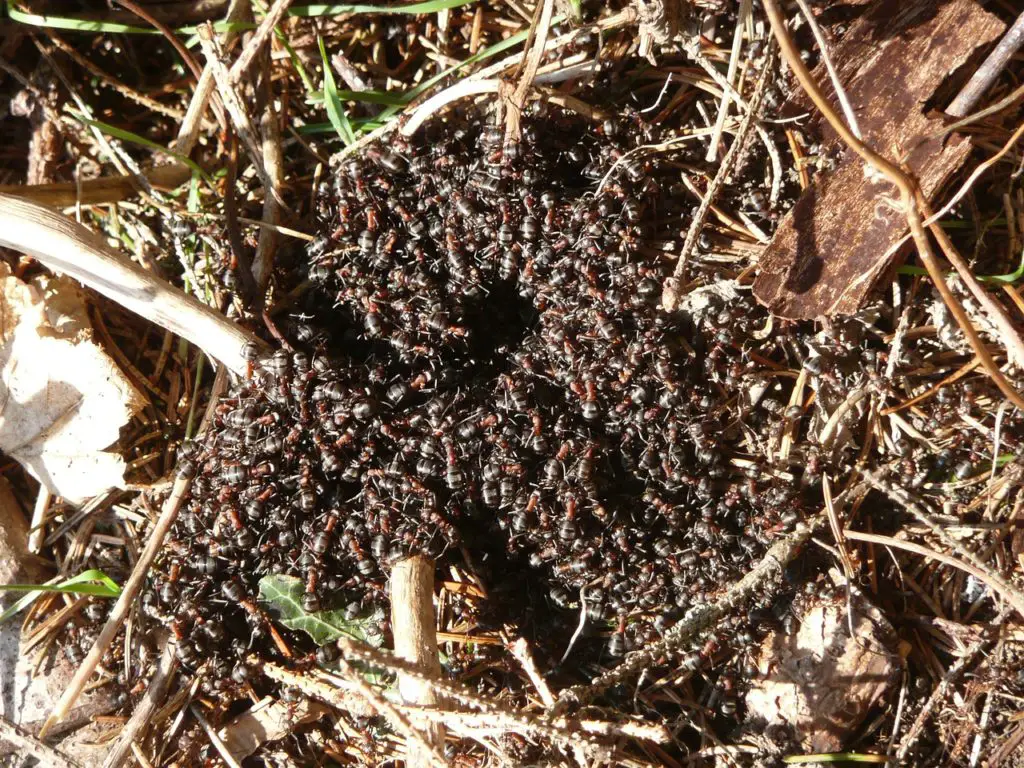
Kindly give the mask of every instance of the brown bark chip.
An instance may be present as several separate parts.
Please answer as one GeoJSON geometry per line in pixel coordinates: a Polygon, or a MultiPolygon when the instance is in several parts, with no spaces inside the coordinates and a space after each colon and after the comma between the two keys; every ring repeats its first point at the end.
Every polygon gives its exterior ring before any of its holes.
{"type": "MultiPolygon", "coordinates": [[[[1004,28],[1003,23],[972,0],[919,0],[907,3],[878,2],[852,26],[832,54],[866,142],[888,157],[897,160],[919,179],[924,195],[930,199],[967,159],[971,146],[964,137],[927,138],[942,126],[924,113],[924,105],[950,73],[962,65],[977,48],[997,38],[1004,28]]],[[[754,288],[755,297],[778,315],[799,320],[856,312],[876,282],[891,265],[907,226],[893,185],[867,172],[862,161],[847,149],[837,169],[808,188],[782,223],[763,255],[754,288]]],[[[811,131],[820,130],[829,149],[837,147],[837,136],[815,116],[807,127],[811,131]]],[[[830,80],[820,66],[815,78],[832,95],[830,80]]]]}

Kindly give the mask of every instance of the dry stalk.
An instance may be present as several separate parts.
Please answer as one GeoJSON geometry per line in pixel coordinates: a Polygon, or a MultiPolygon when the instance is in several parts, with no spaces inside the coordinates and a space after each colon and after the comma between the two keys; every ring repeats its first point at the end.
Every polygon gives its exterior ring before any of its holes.
{"type": "MultiPolygon", "coordinates": [[[[259,301],[263,301],[273,268],[273,259],[279,240],[275,227],[280,223],[281,207],[278,202],[281,198],[284,175],[284,159],[278,122],[278,115],[275,107],[270,55],[263,56],[261,63],[263,86],[265,90],[264,106],[260,120],[261,146],[267,174],[267,179],[271,185],[269,192],[264,194],[263,211],[263,223],[252,265],[252,274],[257,286],[259,301]]],[[[284,2],[280,1],[275,5],[286,9],[291,0],[284,2]]]]}
{"type": "MultiPolygon", "coordinates": [[[[735,83],[742,45],[744,27],[752,12],[752,0],[741,0],[739,9],[737,13],[737,21],[734,31],[731,52],[726,74],[726,80],[731,84],[735,83]]],[[[704,160],[709,163],[716,160],[720,143],[731,101],[731,91],[723,88],[718,113],[712,131],[712,135],[704,160]]]]}
{"type": "Polygon", "coordinates": [[[1023,11],[990,54],[974,73],[968,82],[947,109],[947,114],[961,118],[967,115],[1003,70],[1014,55],[1024,44],[1024,13],[1023,11]]]}
{"type": "MultiPolygon", "coordinates": [[[[215,84],[212,64],[208,61],[198,81],[184,119],[172,147],[182,154],[189,154],[197,142],[202,121],[202,117],[213,93],[215,84]]],[[[249,6],[248,0],[232,0],[225,16],[225,22],[240,22],[249,6]]],[[[235,38],[237,34],[230,25],[223,38],[223,45],[227,47],[235,38]]],[[[223,117],[218,113],[222,127],[227,127],[223,117]]]]}
{"type": "Polygon", "coordinates": [[[433,768],[446,768],[448,764],[440,750],[413,725],[402,711],[377,693],[345,659],[341,658],[338,662],[341,671],[354,690],[361,695],[374,710],[389,720],[392,724],[407,740],[408,765],[414,765],[411,761],[414,755],[419,762],[415,765],[435,766],[433,768]]]}
{"type": "Polygon", "coordinates": [[[564,711],[566,707],[583,705],[608,688],[620,683],[677,652],[684,644],[694,640],[734,610],[744,604],[756,594],[768,590],[772,581],[781,579],[783,570],[813,535],[825,522],[824,516],[819,515],[806,524],[799,525],[795,531],[777,542],[766,552],[762,560],[737,582],[728,586],[717,599],[694,607],[657,642],[631,653],[616,667],[606,672],[588,684],[574,686],[560,691],[555,712],[564,711]]]}
{"type": "Polygon", "coordinates": [[[229,71],[229,80],[234,85],[238,85],[246,74],[248,69],[257,55],[262,51],[263,47],[269,39],[274,29],[294,0],[276,0],[273,4],[229,71]]]}
{"type": "Polygon", "coordinates": [[[139,591],[148,575],[149,567],[162,547],[164,539],[176,520],[191,483],[190,479],[178,477],[175,482],[170,495],[165,502],[160,516],[153,528],[146,545],[134,567],[93,646],[75,673],[40,730],[40,739],[69,712],[99,664],[131,610],[139,591]]]}
{"type": "Polygon", "coordinates": [[[904,489],[887,482],[876,470],[864,470],[863,477],[870,485],[883,493],[906,510],[934,534],[951,550],[977,571],[985,575],[986,582],[995,585],[1002,593],[1016,596],[1013,605],[1024,605],[1024,597],[1012,584],[996,573],[973,552],[969,550],[948,534],[946,530],[934,520],[932,515],[904,489]]]}
{"type": "Polygon", "coordinates": [[[123,727],[115,743],[111,746],[101,768],[118,768],[124,763],[132,749],[132,744],[145,732],[153,715],[162,704],[176,667],[173,645],[167,642],[160,657],[156,672],[148,682],[144,698],[136,706],[129,720],[123,727]]]}
{"type": "Polygon", "coordinates": [[[195,703],[191,703],[189,708],[193,716],[197,721],[205,732],[211,743],[214,746],[221,758],[229,768],[242,768],[238,762],[230,752],[219,735],[207,720],[195,703]]]}
{"type": "Polygon", "coordinates": [[[27,733],[4,718],[0,717],[0,741],[4,741],[19,747],[21,757],[34,757],[43,768],[79,768],[79,763],[66,755],[27,733]]]}
{"type": "Polygon", "coordinates": [[[554,4],[553,0],[543,0],[542,4],[538,5],[539,18],[529,31],[534,43],[525,61],[525,66],[516,88],[505,102],[506,114],[506,126],[505,139],[506,143],[519,141],[521,135],[520,120],[529,90],[532,86],[544,54],[553,14],[554,4]]]}
{"type": "MultiPolygon", "coordinates": [[[[215,36],[211,25],[207,24],[199,28],[199,41],[208,64],[211,68],[218,93],[232,124],[263,184],[266,195],[278,196],[273,183],[268,173],[256,131],[242,102],[232,82],[222,58],[222,49],[215,36]]],[[[283,206],[283,202],[278,198],[278,203],[283,206]]]]}
{"type": "Polygon", "coordinates": [[[262,344],[254,335],[226,319],[222,315],[118,254],[97,235],[85,227],[48,208],[12,195],[0,194],[0,245],[32,256],[50,269],[70,276],[144,318],[184,338],[237,374],[244,373],[247,368],[242,349],[248,343],[262,344]]]}
{"type": "MultiPolygon", "coordinates": [[[[403,559],[393,567],[390,577],[391,617],[395,654],[413,665],[423,677],[400,673],[398,679],[399,691],[405,703],[427,707],[442,706],[443,701],[429,681],[442,675],[438,655],[433,600],[433,593],[435,565],[432,559],[420,555],[403,559]]],[[[443,752],[445,730],[435,722],[427,727],[421,736],[431,749],[425,753],[415,740],[408,743],[407,765],[413,768],[429,765],[433,752],[443,752]]]]}
{"type": "MultiPolygon", "coordinates": [[[[118,202],[138,194],[137,178],[131,175],[102,177],[74,182],[31,185],[0,185],[0,194],[9,194],[54,208],[64,208],[79,205],[98,205],[118,202]]],[[[190,179],[192,171],[182,163],[175,162],[171,164],[156,167],[145,172],[145,178],[151,188],[163,191],[172,191],[190,179]]]]}
{"type": "Polygon", "coordinates": [[[850,540],[861,541],[900,549],[933,559],[972,575],[1008,602],[1020,616],[1024,618],[1024,599],[1016,590],[1009,588],[1002,579],[993,579],[989,573],[969,563],[915,543],[887,536],[856,531],[846,530],[845,537],[850,540]]]}
{"type": "MultiPolygon", "coordinates": [[[[956,662],[946,672],[939,684],[932,692],[927,701],[921,709],[910,729],[901,741],[896,753],[897,764],[903,764],[905,758],[916,742],[933,710],[942,701],[949,689],[976,660],[979,655],[996,638],[989,636],[984,636],[975,641],[956,662]]],[[[991,624],[998,626],[1004,622],[1008,614],[1008,609],[1003,609],[991,624]]]]}
{"type": "MultiPolygon", "coordinates": [[[[464,685],[450,680],[427,678],[407,661],[344,638],[337,643],[344,655],[367,664],[401,675],[408,675],[432,687],[446,698],[477,710],[483,718],[502,723],[509,729],[527,733],[541,734],[556,741],[564,742],[587,735],[595,736],[636,738],[665,743],[671,735],[661,726],[644,723],[583,720],[562,716],[537,718],[521,713],[511,712],[506,708],[480,696],[464,685]]],[[[417,708],[410,711],[443,721],[450,711],[417,708]]],[[[457,715],[452,721],[466,722],[457,715]]]]}
{"type": "MultiPolygon", "coordinates": [[[[989,375],[1003,393],[1019,407],[1024,408],[1024,400],[1005,377],[981,340],[962,306],[950,290],[924,229],[919,201],[922,197],[916,180],[868,146],[853,134],[830,104],[804,63],[786,28],[777,0],[764,0],[764,6],[774,33],[785,59],[803,88],[825,118],[843,141],[861,157],[865,163],[886,178],[898,188],[906,217],[921,260],[942,298],[989,375]]],[[[940,228],[932,224],[933,233],[940,228]]]]}

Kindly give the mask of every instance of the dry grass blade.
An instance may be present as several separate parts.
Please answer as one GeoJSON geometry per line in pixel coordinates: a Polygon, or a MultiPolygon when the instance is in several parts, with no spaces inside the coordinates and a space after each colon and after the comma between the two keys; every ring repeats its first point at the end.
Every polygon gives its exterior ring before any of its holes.
{"type": "Polygon", "coordinates": [[[1002,579],[993,579],[989,573],[969,563],[915,543],[887,536],[847,530],[845,533],[846,539],[866,542],[900,549],[932,559],[961,570],[972,575],[1008,602],[1020,616],[1024,617],[1024,597],[1016,590],[1008,587],[1002,579]]]}
{"type": "Polygon", "coordinates": [[[69,712],[88,682],[125,621],[149,573],[149,568],[163,545],[164,539],[176,520],[191,484],[191,479],[178,477],[175,482],[170,495],[164,504],[161,514],[151,532],[145,548],[140,554],[130,576],[123,586],[122,591],[93,646],[69,682],[49,717],[45,721],[40,731],[40,739],[69,712]]]}
{"type": "Polygon", "coordinates": [[[79,763],[57,750],[28,734],[4,718],[0,717],[0,741],[5,741],[18,747],[21,756],[35,758],[40,766],[47,768],[79,768],[79,763]]]}
{"type": "Polygon", "coordinates": [[[188,340],[236,373],[244,373],[247,367],[242,348],[248,343],[262,344],[252,334],[231,322],[219,313],[117,254],[98,236],[83,226],[43,206],[10,195],[0,194],[0,245],[33,256],[50,269],[70,276],[144,318],[188,340]]]}

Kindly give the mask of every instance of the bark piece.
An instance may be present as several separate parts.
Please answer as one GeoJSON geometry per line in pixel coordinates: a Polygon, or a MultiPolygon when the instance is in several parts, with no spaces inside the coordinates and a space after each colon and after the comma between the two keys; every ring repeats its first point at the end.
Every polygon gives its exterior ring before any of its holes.
{"type": "MultiPolygon", "coordinates": [[[[997,38],[1004,28],[1003,23],[972,0],[937,3],[932,0],[917,0],[907,3],[878,2],[852,26],[833,53],[841,80],[858,118],[866,142],[887,157],[897,159],[919,179],[924,195],[930,199],[966,160],[972,148],[964,137],[928,138],[941,124],[925,115],[925,104],[947,77],[983,45],[997,38]]],[[[837,169],[808,188],[782,223],[762,257],[753,294],[775,314],[796,320],[854,313],[896,257],[907,224],[895,190],[887,181],[876,178],[853,152],[845,149],[837,169]]],[[[814,116],[807,129],[819,129],[829,149],[835,150],[838,138],[814,116]]],[[[831,95],[830,81],[820,66],[815,77],[831,95]]],[[[802,93],[795,105],[811,110],[802,93]]]]}

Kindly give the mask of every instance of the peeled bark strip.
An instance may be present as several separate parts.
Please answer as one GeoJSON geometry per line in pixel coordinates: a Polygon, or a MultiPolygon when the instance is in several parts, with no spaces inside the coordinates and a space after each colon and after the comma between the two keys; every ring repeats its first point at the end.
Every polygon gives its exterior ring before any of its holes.
{"type": "MultiPolygon", "coordinates": [[[[995,39],[1005,27],[998,18],[982,10],[974,0],[955,0],[937,5],[929,0],[917,0],[907,3],[875,2],[874,7],[852,26],[832,54],[867,144],[908,169],[919,180],[924,196],[930,199],[967,159],[972,147],[964,137],[930,138],[940,125],[924,113],[924,105],[946,78],[983,45],[995,39]]],[[[881,276],[891,267],[907,225],[893,184],[865,173],[863,161],[847,150],[839,167],[807,190],[784,220],[761,260],[759,275],[754,285],[754,295],[774,313],[787,318],[805,319],[855,313],[881,276]]],[[[818,127],[826,139],[821,145],[830,149],[837,145],[833,131],[819,127],[817,115],[807,126],[812,133],[818,127]]],[[[818,82],[830,89],[828,77],[818,76],[818,82]]]]}
{"type": "MultiPolygon", "coordinates": [[[[438,656],[436,631],[433,605],[434,561],[422,556],[414,556],[397,563],[392,570],[390,582],[391,592],[391,615],[395,654],[400,657],[417,665],[422,672],[434,677],[440,677],[441,669],[438,656]]],[[[435,708],[441,704],[441,698],[431,685],[400,673],[398,677],[399,690],[404,703],[435,708]]],[[[443,755],[444,741],[444,730],[440,723],[418,724],[427,742],[443,755]]],[[[430,756],[412,744],[408,744],[407,765],[413,768],[432,764],[430,756]]]]}

